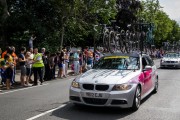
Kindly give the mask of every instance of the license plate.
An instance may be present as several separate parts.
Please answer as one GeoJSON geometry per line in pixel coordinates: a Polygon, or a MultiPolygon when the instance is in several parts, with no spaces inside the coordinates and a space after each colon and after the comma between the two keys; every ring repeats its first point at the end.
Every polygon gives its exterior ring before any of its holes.
{"type": "Polygon", "coordinates": [[[88,93],[90,92],[86,93],[86,97],[97,98],[103,98],[103,94],[101,93],[88,93]]]}

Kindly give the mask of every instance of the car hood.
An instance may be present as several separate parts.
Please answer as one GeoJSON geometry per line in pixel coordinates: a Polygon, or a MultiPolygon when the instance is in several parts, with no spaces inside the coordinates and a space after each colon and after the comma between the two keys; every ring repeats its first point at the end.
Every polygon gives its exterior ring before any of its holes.
{"type": "Polygon", "coordinates": [[[117,84],[117,83],[119,84],[127,82],[132,78],[133,78],[133,76],[137,74],[134,74],[138,72],[131,70],[108,70],[106,69],[102,70],[98,70],[92,69],[88,71],[81,76],[77,79],[79,83],[80,83],[84,84],[82,83],[95,84],[117,84]]]}

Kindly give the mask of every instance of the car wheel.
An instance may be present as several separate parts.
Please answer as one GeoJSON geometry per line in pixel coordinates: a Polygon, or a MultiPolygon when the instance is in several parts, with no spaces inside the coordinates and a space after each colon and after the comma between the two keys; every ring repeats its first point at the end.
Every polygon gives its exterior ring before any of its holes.
{"type": "Polygon", "coordinates": [[[135,111],[139,109],[141,102],[141,91],[140,86],[137,86],[136,91],[134,97],[132,109],[135,111]]]}
{"type": "Polygon", "coordinates": [[[158,79],[157,77],[154,88],[153,93],[157,93],[159,85],[158,80],[158,79]]]}

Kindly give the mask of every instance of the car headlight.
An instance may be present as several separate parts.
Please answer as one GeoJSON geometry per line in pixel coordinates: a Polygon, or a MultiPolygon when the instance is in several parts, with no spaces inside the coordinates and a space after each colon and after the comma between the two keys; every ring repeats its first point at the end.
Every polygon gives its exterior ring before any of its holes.
{"type": "Polygon", "coordinates": [[[71,85],[72,87],[76,88],[80,88],[80,87],[79,83],[74,80],[71,85]]]}
{"type": "Polygon", "coordinates": [[[164,63],[165,61],[166,60],[161,60],[161,63],[164,63]]]}
{"type": "Polygon", "coordinates": [[[112,90],[115,91],[121,91],[128,90],[132,88],[132,85],[128,84],[118,84],[120,85],[115,85],[112,90]]]}

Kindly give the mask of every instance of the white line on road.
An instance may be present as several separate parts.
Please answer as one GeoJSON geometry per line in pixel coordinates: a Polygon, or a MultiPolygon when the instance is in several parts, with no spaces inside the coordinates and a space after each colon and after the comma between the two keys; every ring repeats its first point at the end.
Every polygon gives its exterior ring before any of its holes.
{"type": "Polygon", "coordinates": [[[24,88],[10,91],[6,92],[0,93],[0,95],[11,93],[24,90],[31,89],[37,87],[45,86],[49,84],[50,83],[46,83],[46,84],[35,86],[24,88]]]}
{"type": "Polygon", "coordinates": [[[28,119],[25,120],[33,120],[45,115],[52,112],[64,107],[65,106],[67,105],[65,104],[62,105],[56,108],[52,109],[40,114],[35,116],[28,119]]]}

